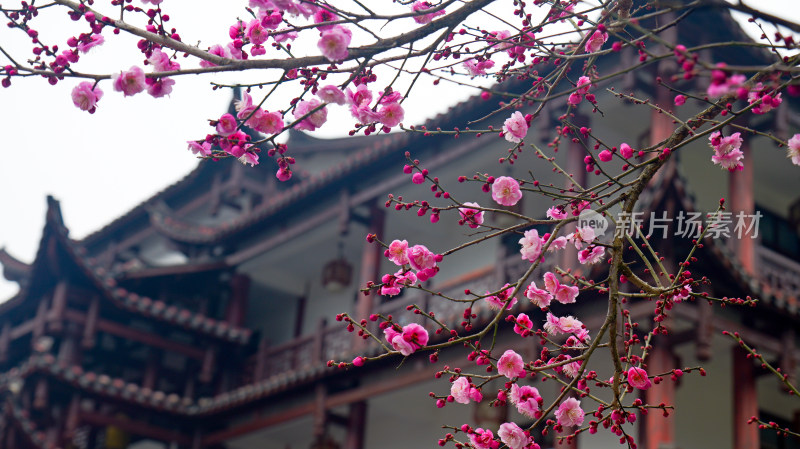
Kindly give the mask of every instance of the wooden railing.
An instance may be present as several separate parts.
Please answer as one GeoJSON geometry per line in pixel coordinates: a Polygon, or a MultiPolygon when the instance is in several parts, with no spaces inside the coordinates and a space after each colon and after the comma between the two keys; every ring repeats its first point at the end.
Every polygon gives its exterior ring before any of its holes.
{"type": "Polygon", "coordinates": [[[762,246],[756,246],[757,264],[757,270],[760,280],[768,286],[773,294],[778,293],[785,297],[793,297],[800,300],[800,263],[762,246]]]}
{"type": "MultiPolygon", "coordinates": [[[[348,332],[342,323],[336,322],[331,325],[320,324],[318,333],[302,337],[271,347],[262,346],[257,353],[247,361],[242,378],[243,383],[257,382],[280,374],[295,372],[323,365],[327,360],[350,360],[358,353],[367,353],[379,349],[377,342],[370,340],[356,350],[356,336],[348,332]]],[[[408,289],[402,297],[378,305],[375,311],[387,316],[392,315],[394,322],[405,324],[414,322],[424,325],[429,332],[435,331],[434,324],[406,308],[415,303],[425,310],[432,311],[439,320],[452,327],[459,325],[463,319],[464,303],[455,302],[414,289],[408,289]]],[[[477,293],[498,290],[507,279],[516,279],[530,267],[529,262],[520,259],[519,255],[514,255],[493,266],[484,268],[444,283],[432,289],[450,297],[465,298],[464,290],[469,289],[477,293]]],[[[490,311],[484,301],[478,301],[471,311],[478,315],[478,320],[490,317],[490,311]]],[[[544,271],[552,268],[550,262],[534,271],[535,278],[540,279],[544,271]]],[[[370,323],[371,329],[375,334],[382,337],[375,323],[370,323]]],[[[523,306],[529,301],[522,301],[523,306]]]]}

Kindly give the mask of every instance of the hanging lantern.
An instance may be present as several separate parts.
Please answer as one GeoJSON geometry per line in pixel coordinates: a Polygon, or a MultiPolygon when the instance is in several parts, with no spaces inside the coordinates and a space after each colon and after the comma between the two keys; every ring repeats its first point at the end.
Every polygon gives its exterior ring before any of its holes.
{"type": "Polygon", "coordinates": [[[343,247],[343,242],[340,240],[338,244],[338,257],[330,261],[323,267],[322,278],[322,284],[325,289],[333,293],[342,291],[350,284],[352,276],[352,265],[344,258],[343,247]]]}

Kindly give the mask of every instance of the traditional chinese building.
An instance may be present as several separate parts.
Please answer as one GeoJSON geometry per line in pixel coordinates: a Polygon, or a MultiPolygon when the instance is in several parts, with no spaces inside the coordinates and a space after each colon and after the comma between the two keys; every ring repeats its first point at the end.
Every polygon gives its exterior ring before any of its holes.
{"type": "MultiPolygon", "coordinates": [[[[427,186],[414,186],[402,171],[405,150],[444,182],[459,201],[491,201],[472,184],[454,181],[477,171],[527,178],[531,165],[496,165],[508,145],[496,136],[423,136],[417,133],[321,140],[292,131],[288,144],[300,167],[291,181],[279,184],[269,161],[251,169],[232,161],[202,162],[188,175],[83,240],[72,240],[56,199],[50,198],[37,258],[29,265],[0,250],[4,276],[20,284],[20,292],[0,306],[0,447],[7,449],[215,449],[398,448],[432,446],[445,432],[439,426],[474,422],[490,428],[509,418],[524,424],[525,418],[506,408],[453,405],[437,409],[427,393],[445,394],[450,385],[432,378],[436,369],[424,355],[387,359],[348,371],[325,367],[326,360],[351,360],[356,354],[374,354],[378,348],[350,333],[332,318],[343,311],[360,318],[379,312],[401,323],[423,322],[405,308],[413,302],[433,311],[441,321],[456,326],[463,320],[461,306],[411,289],[393,298],[361,294],[357,289],[395,269],[378,245],[366,245],[364,235],[372,232],[387,241],[403,237],[440,252],[469,240],[475,230],[457,228],[452,215],[435,224],[411,211],[383,207],[389,193],[434,201],[427,186]]],[[[675,404],[676,412],[667,419],[655,412],[628,427],[643,448],[798,448],[798,443],[745,424],[752,415],[797,429],[800,401],[785,394],[774,377],[757,368],[721,330],[736,330],[792,377],[796,374],[800,252],[797,168],[788,164],[784,153],[764,138],[745,138],[745,170],[731,174],[709,164],[710,151],[702,142],[681,150],[644,194],[640,218],[646,229],[662,218],[683,218],[652,229],[667,236],[657,248],[671,267],[683,259],[691,246],[690,216],[716,211],[721,196],[727,199],[731,237],[708,238],[692,270],[712,279],[711,295],[760,298],[756,308],[712,307],[700,300],[675,307],[670,316],[671,334],[657,343],[648,363],[650,372],[663,372],[675,366],[704,366],[708,376],[689,375],[647,390],[648,402],[675,404]],[[747,218],[746,226],[737,228],[738,213],[747,218]]],[[[517,238],[488,240],[441,264],[441,272],[425,284],[430,290],[455,295],[467,288],[478,292],[496,290],[523,272],[529,263],[519,258],[517,238]]],[[[585,104],[574,120],[607,140],[639,147],[662,140],[675,129],[671,119],[655,110],[616,101],[598,92],[607,120],[597,120],[585,104]],[[629,129],[647,131],[632,137],[629,129]]],[[[568,186],[593,180],[584,168],[584,147],[567,141],[557,154],[557,163],[575,176],[569,183],[545,165],[531,170],[540,183],[568,186]]],[[[701,41],[706,32],[741,40],[738,27],[727,15],[705,9],[671,31],[701,41]]],[[[651,85],[656,73],[665,78],[677,70],[668,60],[630,74],[619,88],[670,106],[672,99],[651,85]]],[[[774,129],[782,139],[799,129],[794,101],[787,98],[783,107],[749,124],[757,129],[774,129]]],[[[462,128],[467,119],[490,112],[493,103],[473,99],[430,121],[444,129],[462,128]]],[[[543,146],[551,139],[558,110],[553,107],[535,121],[528,137],[543,146]]],[[[578,312],[590,329],[602,323],[604,300],[582,294],[578,312]]],[[[548,258],[534,277],[558,264],[588,274],[602,275],[603,266],[579,266],[573,251],[548,258]]],[[[724,48],[705,55],[709,60],[761,64],[759,52],[728,54],[724,48]]],[[[603,432],[578,437],[578,448],[618,447],[617,437],[603,432]]],[[[530,358],[538,357],[538,343],[501,332],[499,339],[530,358]]],[[[646,329],[655,308],[651,301],[630,303],[630,314],[646,329]]],[[[527,194],[520,209],[541,219],[551,201],[527,194]]],[[[436,366],[468,363],[462,350],[443,351],[436,366]]],[[[632,49],[609,64],[636,65],[638,56],[632,49]]],[[[523,300],[517,308],[540,322],[544,315],[523,300]]],[[[488,318],[488,309],[475,307],[478,323],[488,318]]],[[[487,217],[495,226],[507,225],[504,217],[487,217]]],[[[537,440],[543,448],[553,444],[553,436],[537,440]]]]}

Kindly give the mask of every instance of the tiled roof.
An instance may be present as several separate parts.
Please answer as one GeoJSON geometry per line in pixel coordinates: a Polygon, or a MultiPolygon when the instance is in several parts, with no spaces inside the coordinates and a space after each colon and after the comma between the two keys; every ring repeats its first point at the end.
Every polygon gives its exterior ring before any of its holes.
{"type": "MultiPolygon", "coordinates": [[[[138,295],[117,286],[117,282],[104,268],[95,266],[84,256],[85,250],[77,245],[68,238],[68,231],[61,218],[60,207],[55,199],[48,197],[48,206],[45,229],[33,269],[34,274],[45,276],[41,271],[48,265],[45,260],[49,257],[43,247],[47,246],[48,237],[52,235],[77,267],[99,291],[103,297],[117,307],[154,319],[183,327],[198,332],[235,343],[247,344],[253,332],[247,328],[236,327],[181,307],[166,304],[165,302],[138,295]]],[[[12,305],[27,296],[28,290],[24,288],[17,297],[0,306],[0,313],[7,309],[3,306],[14,301],[12,305]]]]}

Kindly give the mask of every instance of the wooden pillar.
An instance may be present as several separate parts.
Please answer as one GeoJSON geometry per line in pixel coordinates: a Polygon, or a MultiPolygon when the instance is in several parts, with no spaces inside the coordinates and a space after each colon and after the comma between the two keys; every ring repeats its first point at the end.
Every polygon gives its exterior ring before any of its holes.
{"type": "Polygon", "coordinates": [[[152,391],[156,389],[156,383],[158,376],[158,369],[160,362],[160,352],[152,348],[147,360],[143,376],[142,387],[149,389],[152,391]]]}
{"type": "MultiPolygon", "coordinates": [[[[380,282],[381,273],[380,269],[384,251],[382,247],[375,243],[366,243],[363,250],[360,265],[359,286],[364,286],[368,282],[380,282]]],[[[375,302],[375,298],[379,296],[375,290],[367,293],[366,295],[359,292],[355,320],[366,319],[374,310],[375,302]]],[[[381,207],[373,201],[370,205],[370,219],[368,233],[373,234],[383,237],[384,223],[385,213],[381,207]]],[[[365,344],[363,339],[354,333],[354,338],[356,338],[356,348],[362,348],[365,344]]]]}
{"type": "Polygon", "coordinates": [[[10,334],[11,326],[9,322],[5,322],[2,327],[2,331],[0,331],[0,363],[5,362],[8,357],[8,353],[10,342],[10,334]]]}
{"type": "Polygon", "coordinates": [[[350,404],[347,426],[347,434],[345,442],[345,449],[364,449],[365,432],[367,415],[367,405],[366,401],[361,401],[350,404]]]}
{"type": "Polygon", "coordinates": [[[49,324],[49,329],[54,332],[61,332],[64,325],[64,317],[63,315],[66,308],[68,289],[68,283],[62,280],[58,282],[54,290],[53,297],[52,310],[48,318],[49,324]]]}
{"type": "Polygon", "coordinates": [[[267,372],[267,351],[269,346],[269,342],[267,337],[262,337],[259,343],[258,349],[256,355],[256,361],[254,370],[253,381],[256,382],[263,380],[266,376],[267,372]]]}
{"type": "Polygon", "coordinates": [[[230,283],[231,285],[231,293],[226,315],[226,320],[229,325],[237,327],[242,326],[246,315],[249,292],[250,284],[250,279],[248,275],[237,273],[232,276],[230,283]]]}
{"type": "MultiPolygon", "coordinates": [[[[796,346],[795,341],[796,337],[796,333],[792,328],[784,332],[782,340],[782,355],[780,361],[780,367],[782,372],[787,375],[788,381],[794,385],[797,385],[797,369],[796,346]]],[[[782,388],[785,389],[785,385],[782,384],[782,388]]]]}
{"type": "MultiPolygon", "coordinates": [[[[674,421],[672,411],[666,418],[661,410],[651,409],[642,421],[643,427],[640,427],[640,431],[644,436],[639,438],[643,443],[639,445],[644,449],[659,449],[663,447],[671,447],[675,442],[674,421]]],[[[665,373],[674,368],[674,357],[671,350],[671,345],[665,337],[654,338],[653,347],[646,360],[648,373],[665,373]]],[[[644,393],[646,403],[656,406],[660,404],[675,405],[675,383],[667,377],[659,385],[654,385],[644,393]]]]}
{"type": "Polygon", "coordinates": [[[755,207],[753,186],[754,162],[748,141],[746,138],[741,147],[745,162],[743,170],[729,173],[729,187],[727,211],[731,213],[731,222],[728,228],[731,234],[730,242],[738,260],[749,274],[755,274],[755,240],[747,228],[751,223],[752,216],[755,212],[755,207]],[[740,237],[735,231],[738,222],[737,215],[743,214],[745,225],[740,237]]]}
{"type": "Polygon", "coordinates": [[[199,380],[204,383],[210,382],[213,378],[214,372],[214,368],[216,357],[216,349],[212,346],[208,346],[205,351],[199,376],[199,380]]]}
{"type": "Polygon", "coordinates": [[[714,313],[713,307],[708,300],[700,299],[696,299],[698,319],[696,333],[697,331],[695,351],[697,359],[701,361],[707,361],[711,359],[712,355],[712,346],[714,331],[713,319],[714,313]]]}
{"type": "Polygon", "coordinates": [[[327,389],[324,383],[317,383],[315,390],[315,404],[313,414],[313,426],[312,430],[314,441],[320,440],[326,435],[327,419],[327,411],[325,406],[325,402],[327,394],[327,389]]]}
{"type": "Polygon", "coordinates": [[[758,401],[755,377],[754,366],[746,350],[737,345],[732,348],[733,354],[733,433],[733,446],[737,449],[760,449],[759,430],[756,425],[747,425],[748,420],[753,416],[758,416],[758,401]]]}
{"type": "Polygon", "coordinates": [[[48,309],[47,298],[43,297],[39,301],[36,314],[34,318],[32,335],[31,344],[35,345],[37,339],[45,334],[45,329],[47,310],[48,309]]]}
{"type": "Polygon", "coordinates": [[[71,439],[79,426],[80,400],[80,395],[77,393],[73,393],[72,397],[69,404],[65,421],[64,432],[65,437],[71,439]]]}
{"type": "Polygon", "coordinates": [[[83,334],[82,342],[82,346],[87,349],[93,348],[96,342],[96,332],[99,310],[99,297],[95,295],[92,299],[88,309],[86,323],[83,334]]]}

